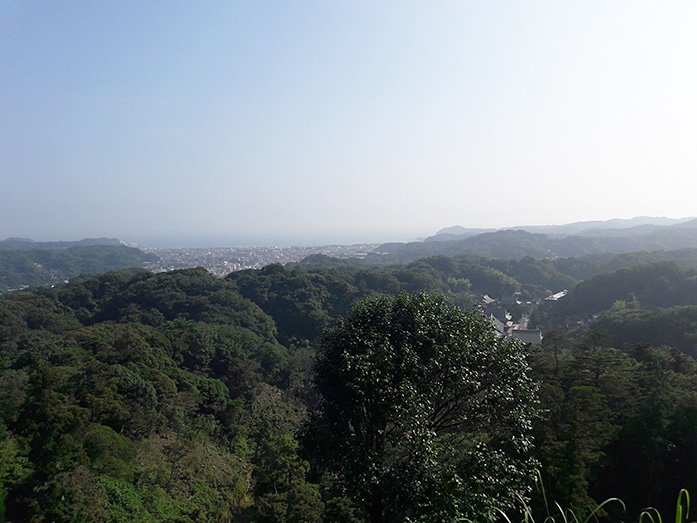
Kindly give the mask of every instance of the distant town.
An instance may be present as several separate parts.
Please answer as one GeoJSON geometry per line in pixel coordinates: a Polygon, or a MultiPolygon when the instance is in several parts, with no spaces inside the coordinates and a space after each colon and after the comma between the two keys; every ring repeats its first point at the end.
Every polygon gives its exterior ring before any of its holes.
{"type": "Polygon", "coordinates": [[[178,269],[197,267],[204,267],[212,274],[219,277],[223,277],[232,272],[245,269],[257,269],[273,263],[278,263],[284,265],[291,262],[298,262],[313,254],[322,254],[336,258],[344,259],[349,258],[362,258],[375,249],[379,244],[355,244],[353,245],[343,245],[288,247],[246,247],[224,248],[151,248],[139,247],[142,251],[153,254],[159,257],[159,261],[147,265],[148,269],[155,272],[160,272],[178,269]]]}

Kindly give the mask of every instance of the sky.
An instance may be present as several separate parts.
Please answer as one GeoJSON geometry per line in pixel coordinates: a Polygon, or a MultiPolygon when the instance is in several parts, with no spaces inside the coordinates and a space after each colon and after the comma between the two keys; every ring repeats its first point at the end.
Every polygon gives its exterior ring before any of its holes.
{"type": "Polygon", "coordinates": [[[41,241],[112,237],[150,247],[340,244],[414,240],[450,226],[499,228],[642,216],[697,217],[697,1],[674,1],[412,1],[121,0],[117,2],[0,0],[0,237],[26,237],[41,241]]]}

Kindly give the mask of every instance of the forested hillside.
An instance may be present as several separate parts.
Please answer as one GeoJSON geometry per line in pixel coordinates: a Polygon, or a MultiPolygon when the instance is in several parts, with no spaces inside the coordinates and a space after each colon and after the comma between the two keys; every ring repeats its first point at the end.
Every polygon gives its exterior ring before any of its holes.
{"type": "Polygon", "coordinates": [[[646,225],[623,229],[592,228],[560,234],[564,227],[531,227],[526,230],[522,228],[476,233],[467,230],[460,236],[451,234],[437,235],[424,242],[394,243],[383,244],[367,257],[367,261],[378,264],[393,263],[407,263],[420,258],[438,255],[456,256],[471,255],[502,259],[519,259],[525,256],[540,258],[573,257],[606,253],[618,254],[642,251],[697,249],[697,219],[669,225],[646,225]],[[547,230],[551,233],[534,232],[547,230]]]}
{"type": "Polygon", "coordinates": [[[294,435],[305,407],[299,399],[309,356],[301,350],[291,352],[276,341],[274,322],[259,308],[201,269],[154,276],[146,273],[131,278],[112,273],[61,289],[13,295],[12,299],[0,301],[0,339],[2,344],[1,467],[3,518],[9,521],[51,520],[66,521],[233,521],[253,505],[256,511],[273,510],[279,481],[313,510],[320,505],[317,487],[305,487],[303,462],[297,457],[294,435]]]}
{"type": "MultiPolygon", "coordinates": [[[[0,303],[0,521],[405,521],[450,521],[454,514],[482,517],[496,505],[515,514],[514,491],[527,498],[536,515],[545,511],[530,464],[539,469],[548,498],[577,511],[612,495],[627,503],[627,513],[608,512],[608,521],[637,521],[640,509],[652,504],[669,516],[680,488],[697,491],[697,392],[695,276],[690,252],[682,251],[543,260],[528,257],[506,261],[471,256],[426,258],[409,264],[370,268],[317,256],[293,266],[241,271],[219,280],[200,268],[157,274],[116,272],[73,279],[69,285],[6,294],[0,303]],[[379,491],[421,492],[399,509],[379,504],[359,485],[370,465],[360,452],[332,461],[321,438],[329,425],[312,425],[309,421],[326,419],[355,392],[380,401],[390,425],[384,426],[398,452],[381,452],[379,491]],[[434,432],[425,420],[441,419],[432,389],[446,368],[482,376],[443,388],[464,387],[458,398],[496,398],[496,387],[473,394],[475,383],[534,379],[538,406],[524,398],[501,413],[501,423],[532,416],[515,438],[500,425],[457,425],[468,430],[434,432]],[[464,314],[485,294],[498,300],[515,293],[523,299],[510,310],[544,327],[544,344],[536,348],[498,340],[477,310],[464,314]],[[499,466],[514,440],[526,457],[504,473],[499,466]],[[568,287],[569,295],[555,302],[543,301],[548,292],[568,287]],[[353,362],[336,376],[348,387],[338,394],[331,374],[353,362]],[[450,361],[432,355],[436,347],[449,347],[450,361]],[[508,366],[506,358],[522,358],[524,365],[508,366]],[[330,352],[344,346],[351,339],[352,352],[330,352]],[[403,296],[395,301],[381,301],[380,296],[403,296]]],[[[354,440],[340,430],[333,435],[332,452],[354,440]]],[[[479,416],[476,401],[463,411],[471,421],[479,416]]]]}
{"type": "Polygon", "coordinates": [[[0,293],[25,286],[52,285],[81,274],[96,274],[124,268],[135,267],[142,268],[145,263],[156,261],[157,257],[137,249],[107,240],[100,242],[89,241],[85,244],[81,242],[49,242],[43,243],[14,240],[4,240],[0,246],[0,293]]]}

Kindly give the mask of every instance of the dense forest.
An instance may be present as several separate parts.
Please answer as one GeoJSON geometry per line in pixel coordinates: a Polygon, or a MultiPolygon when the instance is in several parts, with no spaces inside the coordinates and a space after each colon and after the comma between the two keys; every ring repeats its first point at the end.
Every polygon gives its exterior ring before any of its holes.
{"type": "Polygon", "coordinates": [[[0,293],[29,286],[51,285],[61,283],[70,278],[87,273],[95,274],[132,267],[143,267],[145,263],[157,261],[157,257],[132,247],[121,244],[118,240],[106,239],[90,239],[74,242],[38,242],[20,239],[7,239],[0,241],[0,293]]]}
{"type": "Polygon", "coordinates": [[[155,274],[133,270],[72,278],[70,284],[12,292],[0,298],[0,521],[342,521],[447,521],[467,517],[478,522],[496,518],[498,508],[515,518],[522,499],[543,520],[546,499],[578,513],[611,496],[622,498],[627,508],[608,504],[600,517],[610,521],[637,521],[640,510],[651,505],[670,517],[679,489],[697,490],[697,258],[690,250],[539,259],[528,256],[508,260],[471,256],[434,256],[406,264],[372,267],[315,255],[297,264],[236,272],[221,280],[199,268],[155,274]],[[509,308],[515,318],[526,316],[545,333],[543,344],[535,347],[497,337],[477,307],[482,294],[494,299],[518,298],[509,308]],[[562,288],[570,291],[556,302],[543,299],[562,288]]]}

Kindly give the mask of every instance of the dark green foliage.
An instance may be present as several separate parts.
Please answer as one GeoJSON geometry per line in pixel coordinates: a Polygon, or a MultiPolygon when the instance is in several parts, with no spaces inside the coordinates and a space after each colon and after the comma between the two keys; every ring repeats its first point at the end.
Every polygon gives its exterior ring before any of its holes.
{"type": "Polygon", "coordinates": [[[550,241],[547,236],[540,234],[533,234],[519,230],[502,230],[482,234],[459,240],[439,242],[415,242],[403,244],[385,244],[376,249],[376,254],[369,254],[365,261],[379,263],[408,263],[418,259],[436,256],[482,256],[491,258],[510,259],[518,259],[524,256],[551,257],[555,255],[550,247],[550,241]]]}
{"type": "Polygon", "coordinates": [[[464,237],[451,236],[450,241],[433,241],[383,244],[365,258],[364,263],[382,264],[391,263],[408,263],[418,259],[436,256],[482,256],[506,260],[513,259],[517,260],[527,256],[541,258],[577,257],[650,251],[688,250],[697,248],[697,229],[692,224],[684,226],[636,228],[603,232],[587,230],[581,235],[575,233],[565,237],[531,233],[524,230],[502,230],[471,235],[464,237]]]}
{"type": "Polygon", "coordinates": [[[538,293],[544,294],[547,289],[555,290],[559,290],[571,288],[578,283],[578,279],[572,275],[565,272],[559,265],[559,260],[545,260],[535,259],[529,256],[526,256],[519,260],[501,261],[492,261],[488,263],[503,272],[522,284],[533,287],[538,293]]]}
{"type": "MultiPolygon", "coordinates": [[[[276,341],[274,321],[225,282],[214,278],[201,269],[156,275],[107,274],[94,278],[84,278],[69,287],[16,294],[0,303],[0,521],[235,521],[257,503],[261,506],[268,492],[264,482],[256,483],[255,467],[271,467],[272,460],[258,461],[256,456],[282,452],[289,464],[301,464],[294,446],[282,444],[300,424],[302,408],[283,387],[302,382],[305,378],[296,378],[293,369],[304,368],[299,359],[291,367],[288,350],[276,341]]],[[[320,521],[323,506],[317,487],[305,481],[306,467],[299,466],[287,491],[289,521],[320,521]]]]}
{"type": "MultiPolygon", "coordinates": [[[[528,381],[516,387],[513,375],[524,366],[516,346],[490,337],[488,328],[475,313],[453,310],[446,303],[468,307],[483,293],[498,299],[516,293],[525,302],[606,271],[570,293],[567,304],[539,306],[530,303],[508,306],[515,316],[529,315],[532,324],[557,327],[529,357],[544,415],[533,423],[536,445],[530,456],[539,460],[549,499],[576,510],[595,499],[617,496],[627,501],[627,515],[609,513],[609,521],[631,521],[649,503],[669,514],[679,487],[697,491],[697,364],[694,360],[697,325],[694,251],[591,255],[580,258],[492,260],[473,256],[427,258],[405,265],[370,268],[368,262],[350,263],[316,257],[292,267],[275,266],[236,273],[221,281],[200,268],[157,274],[132,271],[73,277],[69,285],[6,294],[0,301],[0,521],[366,521],[370,516],[368,500],[376,484],[391,503],[382,515],[397,520],[451,521],[452,515],[490,506],[487,496],[472,498],[474,492],[496,493],[495,506],[504,509],[509,500],[502,492],[518,489],[526,468],[505,459],[515,449],[509,431],[521,410],[505,416],[508,386],[524,396],[528,381]],[[337,459],[346,448],[326,439],[302,440],[316,452],[298,455],[298,429],[319,400],[311,375],[323,330],[330,327],[325,342],[364,341],[362,352],[337,359],[334,371],[351,362],[351,374],[319,385],[353,399],[359,390],[342,385],[352,380],[381,401],[366,407],[363,420],[376,424],[375,441],[384,438],[382,458],[337,459]],[[452,362],[464,343],[467,365],[480,377],[500,371],[498,382],[478,381],[496,393],[474,396],[490,407],[486,424],[470,409],[468,430],[437,430],[428,423],[430,405],[446,391],[460,391],[454,377],[437,390],[439,369],[428,348],[445,347],[452,362]],[[445,297],[412,302],[398,293],[426,289],[445,297]],[[370,478],[358,472],[365,463],[375,463],[370,478]],[[452,337],[463,321],[472,329],[452,337]],[[338,323],[358,301],[362,303],[344,322],[338,323]]],[[[532,491],[533,510],[541,502],[532,491]]],[[[473,407],[463,400],[455,410],[473,407]]],[[[457,397],[472,398],[469,389],[457,397]]]]}
{"type": "Polygon", "coordinates": [[[306,439],[314,457],[344,482],[347,495],[363,506],[371,521],[403,521],[406,517],[427,521],[451,521],[461,516],[481,520],[492,514],[494,507],[511,507],[526,490],[532,462],[525,456],[531,445],[527,433],[535,411],[534,386],[526,375],[525,351],[520,345],[498,338],[482,316],[447,305],[443,299],[421,294],[401,294],[396,297],[371,298],[358,304],[346,320],[325,335],[317,370],[317,386],[322,400],[306,439]]]}
{"type": "Polygon", "coordinates": [[[471,307],[475,301],[472,292],[487,293],[495,297],[511,295],[522,287],[516,280],[497,269],[486,265],[479,259],[460,259],[437,257],[418,261],[407,266],[395,266],[369,269],[346,266],[339,268],[324,267],[307,270],[296,268],[290,270],[277,265],[268,266],[260,270],[248,270],[230,274],[227,278],[243,296],[254,302],[276,321],[279,339],[282,343],[298,346],[307,346],[309,342],[319,337],[325,328],[334,325],[337,319],[347,313],[355,302],[376,293],[396,294],[403,291],[414,292],[424,291],[442,293],[453,303],[465,308],[471,307]]]}
{"type": "MultiPolygon", "coordinates": [[[[594,500],[619,497],[626,503],[626,515],[611,513],[607,521],[636,521],[641,510],[648,505],[656,507],[663,513],[670,513],[679,488],[697,486],[695,472],[696,448],[694,443],[697,397],[697,362],[675,349],[638,347],[627,354],[593,345],[575,349],[559,337],[537,353],[533,361],[536,377],[543,381],[540,390],[541,405],[546,412],[545,420],[535,425],[535,436],[547,498],[579,513],[594,500]]],[[[543,507],[541,498],[532,506],[543,507]]],[[[606,338],[595,337],[596,343],[606,338]]]]}
{"type": "Polygon", "coordinates": [[[88,273],[92,274],[133,267],[142,267],[145,263],[157,260],[156,256],[145,253],[139,249],[118,245],[78,245],[58,249],[0,250],[0,292],[23,286],[35,286],[62,283],[65,279],[88,273]]]}
{"type": "Polygon", "coordinates": [[[697,306],[692,305],[662,309],[645,310],[641,309],[623,309],[613,310],[605,314],[594,323],[595,328],[601,329],[607,333],[603,345],[617,347],[621,349],[628,349],[641,344],[656,346],[666,345],[676,348],[693,357],[697,357],[697,306]]]}
{"type": "Polygon", "coordinates": [[[116,282],[106,282],[111,286],[100,309],[90,321],[120,321],[137,322],[156,325],[179,318],[188,319],[213,324],[224,324],[247,328],[261,335],[267,340],[272,340],[275,336],[274,324],[261,310],[248,301],[243,299],[230,285],[226,285],[225,281],[214,278],[203,269],[197,268],[158,274],[142,274],[120,285],[116,282]]]}
{"type": "Polygon", "coordinates": [[[345,274],[327,270],[306,272],[299,270],[288,271],[279,265],[271,265],[259,271],[243,271],[229,275],[227,281],[232,282],[242,295],[259,305],[268,314],[275,319],[281,342],[305,345],[320,335],[323,329],[346,311],[359,294],[358,290],[344,278],[345,274]]]}
{"type": "Polygon", "coordinates": [[[565,297],[560,300],[555,308],[555,314],[576,317],[588,316],[611,308],[616,302],[621,301],[631,307],[653,308],[680,305],[697,305],[697,276],[693,270],[685,270],[672,263],[665,262],[655,264],[641,265],[612,272],[599,274],[579,284],[565,297]]]}
{"type": "Polygon", "coordinates": [[[258,452],[258,461],[257,490],[260,496],[254,516],[255,521],[264,522],[322,522],[323,505],[318,487],[306,482],[305,478],[309,470],[309,463],[297,457],[298,444],[289,434],[275,433],[261,443],[258,452]]]}

